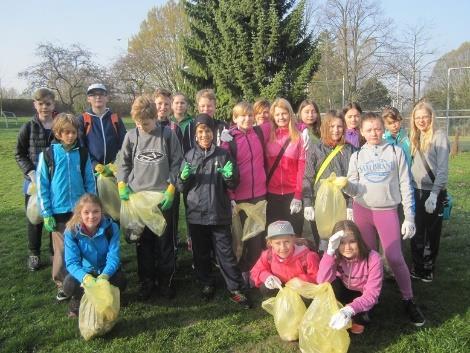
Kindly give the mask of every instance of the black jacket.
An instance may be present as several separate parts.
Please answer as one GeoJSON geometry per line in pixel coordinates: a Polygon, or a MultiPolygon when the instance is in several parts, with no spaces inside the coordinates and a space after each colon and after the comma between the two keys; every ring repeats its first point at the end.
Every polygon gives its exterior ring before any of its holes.
{"type": "Polygon", "coordinates": [[[210,149],[206,151],[201,149],[196,143],[196,146],[186,153],[180,170],[182,170],[187,160],[196,171],[186,181],[182,181],[179,175],[177,185],[178,190],[183,193],[186,200],[186,214],[188,223],[192,224],[211,225],[226,225],[231,224],[231,203],[226,189],[234,189],[238,186],[239,180],[238,172],[236,165],[230,157],[229,153],[225,150],[212,144],[210,149]],[[223,178],[222,174],[216,171],[223,166],[231,159],[234,168],[232,177],[227,179],[223,178]]]}
{"type": "Polygon", "coordinates": [[[38,116],[34,116],[31,120],[26,123],[21,127],[17,138],[17,142],[15,154],[15,158],[18,165],[28,181],[30,178],[26,175],[31,171],[36,170],[39,155],[46,147],[50,146],[54,136],[52,132],[48,133],[39,120],[38,116]]]}

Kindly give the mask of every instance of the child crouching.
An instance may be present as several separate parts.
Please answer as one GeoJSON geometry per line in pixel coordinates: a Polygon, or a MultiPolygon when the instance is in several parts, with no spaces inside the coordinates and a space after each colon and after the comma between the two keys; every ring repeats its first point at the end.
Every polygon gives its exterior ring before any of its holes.
{"type": "Polygon", "coordinates": [[[120,233],[118,225],[109,218],[103,215],[101,201],[97,196],[90,194],[85,194],[80,199],[75,207],[73,216],[67,224],[67,228],[64,234],[65,238],[65,261],[68,274],[64,280],[64,291],[67,296],[72,296],[69,305],[69,317],[74,317],[78,315],[80,300],[83,294],[83,289],[79,284],[88,284],[94,281],[108,281],[113,285],[119,288],[122,293],[128,283],[120,267],[120,233]]]}
{"type": "Polygon", "coordinates": [[[317,283],[317,274],[320,260],[318,254],[303,245],[296,245],[296,239],[293,228],[290,222],[281,220],[271,223],[268,227],[266,239],[267,241],[268,249],[263,251],[260,257],[254,266],[251,271],[251,279],[260,290],[264,296],[276,296],[278,288],[290,280],[295,277],[306,282],[317,283]]]}

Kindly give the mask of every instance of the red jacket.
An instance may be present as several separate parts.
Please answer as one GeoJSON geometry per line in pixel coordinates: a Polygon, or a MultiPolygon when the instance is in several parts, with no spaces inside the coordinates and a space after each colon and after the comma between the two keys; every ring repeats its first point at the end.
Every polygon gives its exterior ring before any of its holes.
{"type": "MultiPolygon", "coordinates": [[[[301,134],[297,140],[298,141],[290,142],[283,155],[278,166],[274,172],[268,184],[268,192],[274,194],[281,195],[294,193],[294,198],[302,201],[302,183],[304,174],[305,162],[305,149],[303,146],[303,140],[301,134]]],[[[274,163],[282,147],[289,135],[289,130],[286,128],[277,128],[275,132],[275,141],[269,141],[266,147],[266,151],[268,167],[267,170],[269,171],[274,163]]]]}
{"type": "Polygon", "coordinates": [[[260,257],[250,272],[250,276],[256,287],[260,287],[264,283],[268,276],[272,275],[276,276],[284,283],[295,277],[307,282],[316,283],[316,279],[320,260],[318,254],[312,251],[305,246],[295,245],[295,249],[292,255],[285,259],[279,257],[273,253],[271,247],[263,251],[260,257]]]}

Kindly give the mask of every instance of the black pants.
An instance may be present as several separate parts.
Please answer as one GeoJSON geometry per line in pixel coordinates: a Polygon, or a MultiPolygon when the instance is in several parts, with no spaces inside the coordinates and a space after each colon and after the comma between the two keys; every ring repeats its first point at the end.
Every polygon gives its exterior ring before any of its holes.
{"type": "Polygon", "coordinates": [[[435,264],[439,249],[443,217],[443,204],[445,196],[444,191],[438,195],[436,207],[435,211],[431,214],[427,213],[425,209],[425,203],[430,194],[430,190],[422,190],[416,189],[414,193],[415,199],[415,214],[416,234],[410,241],[413,266],[414,270],[418,273],[433,271],[435,267],[435,264]]]}
{"type": "Polygon", "coordinates": [[[173,229],[172,233],[173,235],[175,247],[177,247],[178,243],[179,243],[178,230],[179,217],[180,203],[180,193],[176,191],[175,192],[172,208],[173,220],[172,224],[173,224],[172,230],[173,229]]]}
{"type": "Polygon", "coordinates": [[[303,213],[302,209],[299,213],[291,215],[290,210],[290,205],[293,198],[294,194],[290,194],[280,195],[267,193],[267,216],[267,226],[273,222],[280,220],[284,220],[288,221],[292,224],[295,234],[300,236],[302,234],[303,222],[303,213]]]}
{"type": "MultiPolygon", "coordinates": [[[[336,298],[341,304],[346,305],[351,303],[355,299],[363,295],[361,292],[348,289],[340,279],[336,278],[331,284],[336,298]]],[[[364,313],[356,313],[356,315],[352,317],[353,321],[360,324],[365,324],[363,317],[364,313]]]]}
{"type": "Polygon", "coordinates": [[[139,241],[136,246],[138,269],[138,275],[140,282],[150,282],[154,283],[157,279],[159,286],[171,286],[176,264],[175,244],[173,236],[173,213],[172,208],[162,213],[167,223],[164,233],[160,236],[153,233],[146,226],[139,241]]]}
{"type": "MultiPolygon", "coordinates": [[[[42,236],[43,222],[36,225],[32,224],[26,216],[27,222],[28,247],[30,255],[34,255],[39,256],[41,251],[41,244],[42,236]]],[[[53,249],[52,242],[51,233],[47,233],[49,234],[49,249],[51,256],[53,253],[53,249]]],[[[25,208],[26,210],[30,196],[30,195],[25,194],[25,208]]]]}
{"type": "Polygon", "coordinates": [[[233,252],[232,243],[232,238],[230,225],[209,225],[189,224],[190,231],[192,242],[193,258],[196,275],[202,284],[213,286],[215,285],[215,280],[212,274],[211,249],[215,253],[222,275],[226,283],[228,290],[232,291],[244,289],[244,284],[240,269],[238,268],[235,256],[233,252]]]}
{"type": "MultiPolygon", "coordinates": [[[[68,296],[72,296],[76,299],[80,299],[84,292],[80,282],[71,275],[69,273],[65,278],[63,284],[63,289],[64,293],[68,296]]],[[[124,291],[127,286],[127,280],[124,273],[119,269],[114,275],[110,277],[109,282],[113,285],[119,288],[121,293],[124,291]]],[[[91,274],[95,277],[98,277],[94,274],[91,274]]]]}
{"type": "MultiPolygon", "coordinates": [[[[266,247],[266,242],[265,240],[266,232],[264,231],[259,234],[243,242],[242,254],[238,262],[238,266],[242,272],[247,272],[251,270],[251,269],[259,258],[262,252],[266,247]]],[[[243,227],[246,220],[247,216],[244,211],[240,211],[239,214],[242,226],[243,227]]]]}

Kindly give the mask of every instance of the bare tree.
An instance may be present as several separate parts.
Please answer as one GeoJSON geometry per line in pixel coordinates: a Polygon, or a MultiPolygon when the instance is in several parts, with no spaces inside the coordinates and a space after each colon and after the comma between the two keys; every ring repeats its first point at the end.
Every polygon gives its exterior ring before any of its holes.
{"type": "Polygon", "coordinates": [[[32,90],[39,87],[47,87],[55,91],[60,102],[66,106],[68,110],[75,112],[75,106],[80,97],[85,96],[86,88],[89,83],[94,80],[98,80],[104,76],[104,70],[92,61],[92,53],[79,45],[81,44],[73,44],[67,48],[49,43],[43,43],[38,45],[36,51],[36,55],[41,59],[40,63],[30,67],[24,71],[19,73],[19,77],[24,78],[28,80],[32,90]]]}

